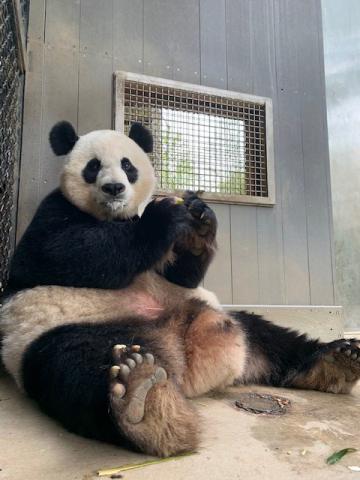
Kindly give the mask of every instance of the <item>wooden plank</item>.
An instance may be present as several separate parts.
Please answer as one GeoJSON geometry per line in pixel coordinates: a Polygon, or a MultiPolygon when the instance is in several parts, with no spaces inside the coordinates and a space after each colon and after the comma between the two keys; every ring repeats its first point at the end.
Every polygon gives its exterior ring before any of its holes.
{"type": "Polygon", "coordinates": [[[201,83],[212,87],[223,88],[227,88],[227,74],[226,51],[226,24],[225,13],[226,11],[225,0],[200,0],[200,29],[201,61],[201,83]]]}
{"type": "Polygon", "coordinates": [[[180,2],[170,2],[171,8],[171,17],[174,21],[171,35],[173,52],[174,63],[173,70],[173,76],[174,80],[186,82],[195,84],[200,83],[200,21],[199,0],[183,0],[180,2]]]}
{"type": "Polygon", "coordinates": [[[78,126],[79,135],[93,130],[112,128],[112,59],[103,56],[83,54],[80,53],[79,84],[78,126]]]}
{"type": "MultiPolygon", "coordinates": [[[[208,86],[219,88],[226,88],[227,84],[226,51],[225,14],[225,0],[200,0],[200,43],[201,65],[201,83],[208,86]]],[[[217,216],[219,225],[217,238],[218,244],[218,250],[214,261],[204,281],[204,286],[209,289],[214,291],[224,303],[232,303],[231,245],[230,206],[225,204],[211,204],[217,216]]]]}
{"type": "Polygon", "coordinates": [[[200,83],[200,72],[199,5],[198,0],[184,0],[180,2],[169,2],[165,0],[145,0],[144,5],[144,72],[150,75],[194,83],[200,83]]]}
{"type": "Polygon", "coordinates": [[[172,33],[176,22],[180,20],[172,17],[172,3],[165,0],[146,0],[144,3],[144,73],[155,76],[172,79],[174,75],[174,55],[173,53],[174,45],[172,41],[172,33]]]}
{"type": "Polygon", "coordinates": [[[44,28],[45,20],[46,4],[46,0],[31,0],[30,5],[28,30],[27,34],[28,38],[28,41],[44,41],[44,28]]]}
{"type": "Polygon", "coordinates": [[[113,20],[112,24],[113,32],[113,65],[114,71],[119,70],[123,70],[138,73],[144,73],[144,30],[144,0],[113,0],[113,20]]]}
{"type": "Polygon", "coordinates": [[[310,288],[310,303],[315,304],[330,304],[334,302],[334,290],[331,239],[331,215],[329,203],[328,186],[326,181],[329,159],[325,110],[325,92],[322,45],[319,40],[319,32],[321,28],[321,19],[318,15],[318,0],[304,0],[298,10],[300,26],[303,35],[299,47],[297,56],[299,65],[299,92],[302,97],[301,108],[301,128],[304,163],[306,212],[309,256],[310,288]]]}
{"type": "Polygon", "coordinates": [[[112,57],[113,35],[112,29],[113,21],[113,5],[112,1],[106,0],[81,0],[81,6],[80,29],[80,51],[89,54],[100,54],[106,57],[112,57]]]}
{"type": "Polygon", "coordinates": [[[275,4],[275,16],[274,21],[275,27],[277,86],[279,129],[277,158],[281,181],[280,199],[282,204],[282,217],[284,256],[285,302],[289,304],[309,304],[310,298],[308,257],[307,240],[307,227],[305,205],[304,171],[302,147],[300,113],[300,101],[298,87],[298,80],[299,74],[296,54],[302,33],[299,29],[299,19],[293,2],[286,0],[278,0],[275,4]]]}
{"type": "MultiPolygon", "coordinates": [[[[39,175],[41,159],[42,123],[42,104],[43,82],[44,52],[44,48],[43,43],[28,41],[28,68],[25,81],[23,121],[22,144],[22,159],[20,165],[20,172],[18,206],[17,227],[16,237],[18,242],[32,218],[39,202],[39,175]]],[[[36,9],[33,8],[32,13],[36,15],[36,9]]]]}
{"type": "Polygon", "coordinates": [[[47,0],[46,5],[45,43],[49,45],[64,49],[71,49],[78,50],[79,46],[79,32],[80,0],[47,0]]]}
{"type": "Polygon", "coordinates": [[[215,292],[222,303],[233,303],[232,294],[231,258],[231,245],[230,208],[228,205],[220,204],[222,205],[213,204],[211,206],[215,212],[218,220],[218,232],[217,237],[218,249],[214,260],[210,266],[204,281],[204,287],[215,292]]]}
{"type": "Polygon", "coordinates": [[[42,142],[39,178],[39,197],[41,199],[49,192],[59,184],[59,174],[64,160],[55,156],[51,150],[48,140],[49,131],[55,123],[61,120],[69,120],[77,129],[78,91],[78,71],[79,57],[78,52],[66,49],[57,49],[47,48],[45,52],[44,79],[43,104],[42,113],[42,142]]]}
{"type": "Polygon", "coordinates": [[[256,208],[249,206],[240,207],[232,206],[230,208],[231,234],[232,268],[233,303],[239,304],[244,303],[248,303],[255,304],[259,303],[259,277],[258,266],[257,243],[257,231],[256,208]]]}
{"type": "Polygon", "coordinates": [[[241,92],[250,93],[252,89],[251,60],[251,29],[250,8],[251,0],[226,0],[226,11],[227,59],[227,73],[228,79],[227,81],[229,89],[241,92]]]}
{"type": "MultiPolygon", "coordinates": [[[[230,207],[231,231],[233,303],[259,303],[259,286],[256,217],[257,217],[257,207],[241,205],[230,207]]],[[[228,89],[240,92],[251,93],[253,89],[251,36],[251,0],[240,1],[234,0],[227,0],[226,7],[227,61],[227,81],[228,89]]]]}
{"type": "MultiPolygon", "coordinates": [[[[253,0],[251,4],[251,17],[252,21],[251,40],[253,87],[252,93],[256,95],[267,96],[273,99],[273,112],[275,157],[275,181],[277,192],[281,189],[279,172],[277,167],[278,121],[278,111],[276,85],[275,47],[274,32],[274,13],[272,0],[253,0]]],[[[284,300],[284,279],[282,233],[282,219],[281,202],[278,200],[272,209],[257,207],[257,238],[259,273],[259,302],[266,304],[281,304],[284,300]]]]}

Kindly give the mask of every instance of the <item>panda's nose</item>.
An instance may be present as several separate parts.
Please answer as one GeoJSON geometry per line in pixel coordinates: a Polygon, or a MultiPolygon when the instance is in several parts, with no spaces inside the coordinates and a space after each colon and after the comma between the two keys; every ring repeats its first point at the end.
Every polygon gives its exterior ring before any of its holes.
{"type": "Polygon", "coordinates": [[[103,192],[110,195],[115,196],[121,193],[125,190],[125,185],[121,183],[106,183],[101,187],[103,192]]]}

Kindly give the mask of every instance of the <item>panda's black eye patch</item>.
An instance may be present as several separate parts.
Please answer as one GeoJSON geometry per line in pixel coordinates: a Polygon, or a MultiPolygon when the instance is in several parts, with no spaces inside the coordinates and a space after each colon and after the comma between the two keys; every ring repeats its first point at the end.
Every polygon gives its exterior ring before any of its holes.
{"type": "Polygon", "coordinates": [[[95,183],[99,170],[100,172],[101,166],[101,162],[96,158],[94,158],[89,161],[85,167],[82,172],[82,175],[84,179],[87,183],[95,183]]]}
{"type": "Polygon", "coordinates": [[[131,162],[128,158],[124,157],[121,161],[121,166],[122,168],[125,172],[130,183],[135,183],[138,178],[138,171],[137,169],[131,162]]]}

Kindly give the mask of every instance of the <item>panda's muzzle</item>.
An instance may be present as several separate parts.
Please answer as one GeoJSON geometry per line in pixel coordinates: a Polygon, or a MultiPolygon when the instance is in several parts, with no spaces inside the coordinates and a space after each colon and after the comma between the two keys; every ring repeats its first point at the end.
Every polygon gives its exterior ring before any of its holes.
{"type": "Polygon", "coordinates": [[[103,192],[107,194],[115,197],[119,195],[125,191],[125,185],[121,183],[105,183],[101,188],[103,192]]]}

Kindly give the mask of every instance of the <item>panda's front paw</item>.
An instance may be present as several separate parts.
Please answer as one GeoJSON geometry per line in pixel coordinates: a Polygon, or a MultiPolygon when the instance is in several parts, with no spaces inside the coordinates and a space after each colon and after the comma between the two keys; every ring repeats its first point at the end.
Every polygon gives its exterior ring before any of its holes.
{"type": "Polygon", "coordinates": [[[175,240],[182,230],[187,228],[187,210],[184,204],[177,203],[175,198],[166,197],[164,198],[154,200],[147,205],[141,218],[141,226],[151,235],[158,235],[163,238],[166,237],[171,242],[175,241],[175,240]]]}
{"type": "Polygon", "coordinates": [[[188,212],[191,216],[191,226],[200,237],[206,237],[210,240],[211,239],[215,239],[217,228],[217,221],[216,216],[212,209],[200,198],[198,196],[195,192],[187,191],[183,197],[184,201],[184,205],[188,212]]]}

